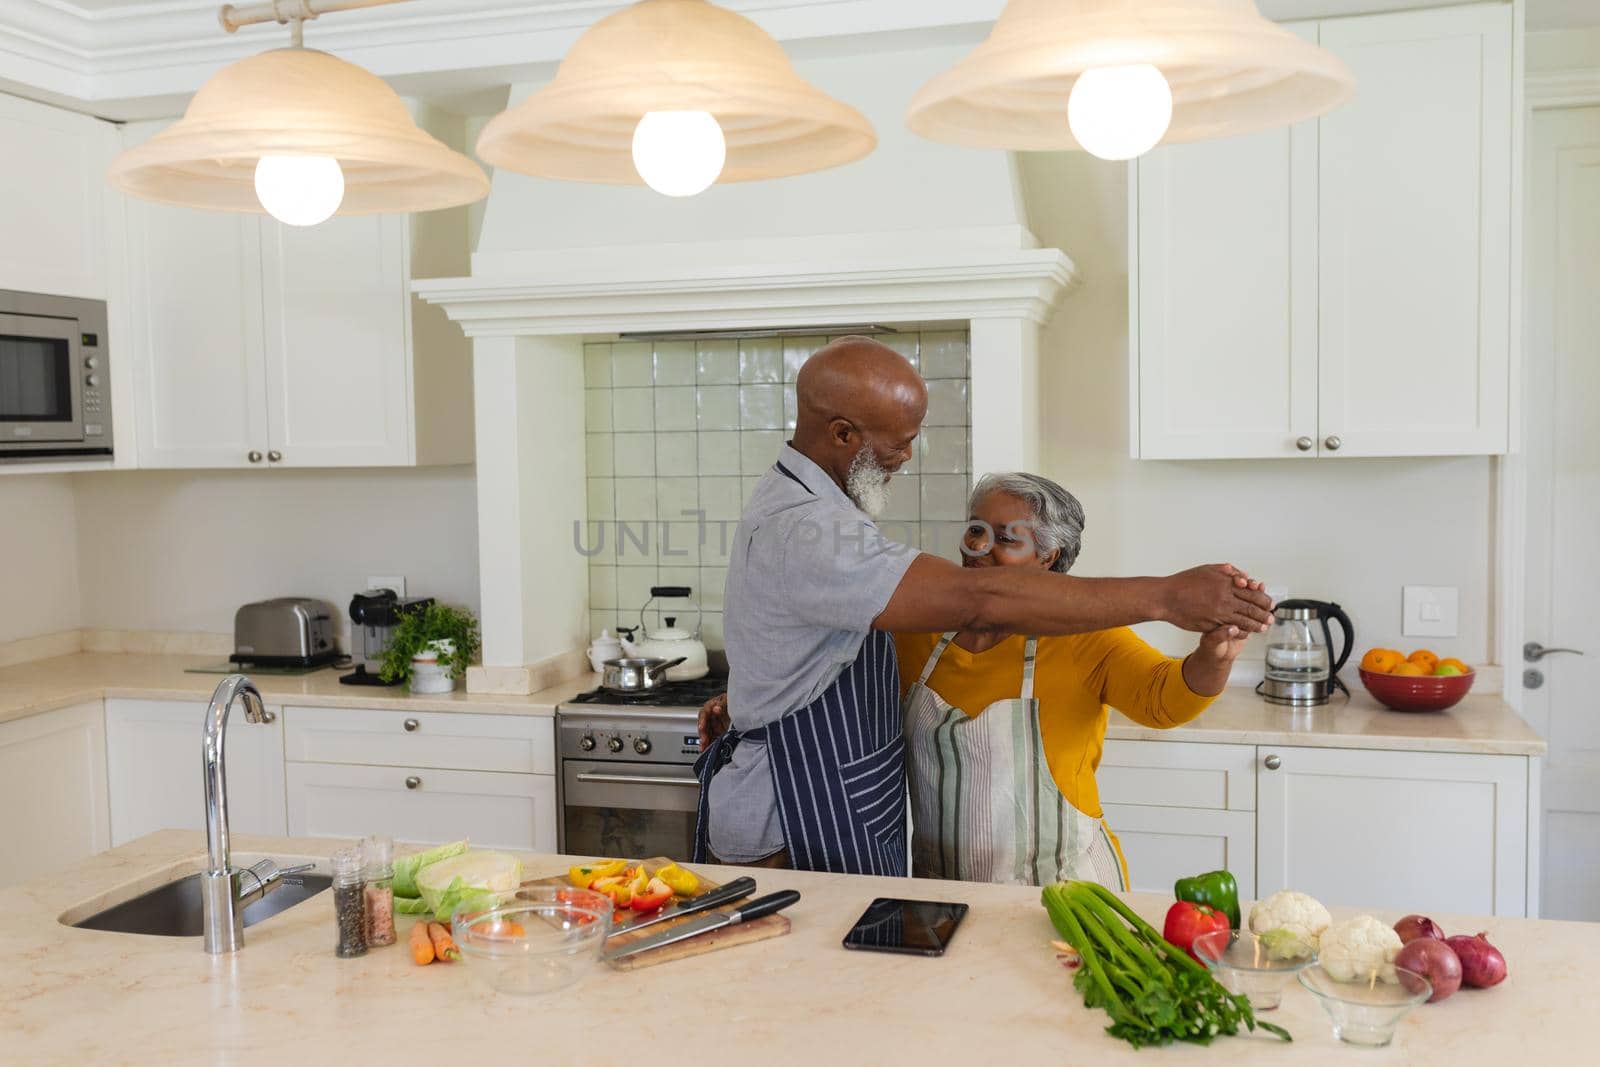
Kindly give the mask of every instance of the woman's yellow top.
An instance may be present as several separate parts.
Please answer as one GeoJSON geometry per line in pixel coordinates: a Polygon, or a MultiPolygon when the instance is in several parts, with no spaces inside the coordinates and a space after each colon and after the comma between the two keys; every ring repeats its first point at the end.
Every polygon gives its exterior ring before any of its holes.
{"type": "MultiPolygon", "coordinates": [[[[1183,679],[1182,660],[1165,656],[1124,627],[1068,636],[1040,637],[1036,650],[1034,696],[1039,702],[1040,728],[1047,761],[1058,789],[1074,807],[1093,818],[1103,817],[1095,775],[1101,760],[1110,705],[1141,725],[1162,729],[1178,726],[1199,716],[1215,699],[1194,693],[1183,679]]],[[[994,702],[1018,697],[1021,691],[1025,636],[1015,635],[976,655],[953,642],[947,648],[927,683],[945,702],[974,717],[994,702]]],[[[894,634],[903,695],[914,684],[941,634],[894,634]]]]}

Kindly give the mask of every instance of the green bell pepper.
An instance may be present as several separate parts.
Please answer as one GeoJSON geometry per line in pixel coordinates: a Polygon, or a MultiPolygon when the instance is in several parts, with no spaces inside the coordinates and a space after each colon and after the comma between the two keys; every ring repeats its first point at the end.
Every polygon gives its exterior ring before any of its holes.
{"type": "Polygon", "coordinates": [[[1232,929],[1240,929],[1241,917],[1236,879],[1230,871],[1223,869],[1177,880],[1174,886],[1174,895],[1177,900],[1208,906],[1227,915],[1232,929]]]}

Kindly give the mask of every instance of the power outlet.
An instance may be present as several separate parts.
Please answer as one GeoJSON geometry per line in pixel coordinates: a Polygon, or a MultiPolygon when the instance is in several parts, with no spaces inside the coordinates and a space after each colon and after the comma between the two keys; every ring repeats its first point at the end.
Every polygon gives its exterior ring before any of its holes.
{"type": "Polygon", "coordinates": [[[373,576],[369,575],[366,579],[366,589],[389,589],[394,591],[398,597],[404,598],[406,594],[406,580],[404,576],[373,576]]]}
{"type": "Polygon", "coordinates": [[[1403,590],[1403,635],[1419,637],[1457,637],[1459,629],[1459,588],[1453,587],[1405,586],[1403,590]]]}

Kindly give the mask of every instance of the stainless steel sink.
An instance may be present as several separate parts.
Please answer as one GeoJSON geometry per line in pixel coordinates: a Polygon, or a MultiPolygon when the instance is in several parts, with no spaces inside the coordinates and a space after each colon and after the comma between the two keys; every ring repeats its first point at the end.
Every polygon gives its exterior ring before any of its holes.
{"type": "MultiPolygon", "coordinates": [[[[120,903],[72,924],[76,928],[171,937],[198,937],[204,932],[201,874],[197,873],[158,887],[130,900],[120,903]]],[[[243,925],[248,928],[329,889],[332,877],[320,874],[289,874],[283,876],[276,890],[243,909],[243,925]]]]}

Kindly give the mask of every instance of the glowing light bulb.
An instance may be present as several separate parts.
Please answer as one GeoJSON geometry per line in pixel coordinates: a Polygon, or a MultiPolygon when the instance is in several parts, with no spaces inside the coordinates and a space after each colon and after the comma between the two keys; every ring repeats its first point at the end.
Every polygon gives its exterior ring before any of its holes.
{"type": "Polygon", "coordinates": [[[709,188],[721,174],[726,160],[726,141],[722,130],[715,117],[705,111],[663,111],[646,113],[636,127],[632,141],[632,156],[637,172],[649,187],[664,195],[676,197],[694,196],[709,188]]]}
{"type": "Polygon", "coordinates": [[[341,204],[345,190],[344,176],[337,160],[326,156],[298,156],[264,155],[258,161],[254,176],[254,188],[262,207],[273,217],[286,224],[305,227],[319,224],[334,214],[341,204]]]}
{"type": "Polygon", "coordinates": [[[1159,70],[1151,64],[1091,68],[1078,76],[1068,100],[1068,123],[1074,137],[1080,146],[1093,155],[1106,160],[1127,160],[1143,154],[1160,142],[1171,123],[1173,104],[1170,86],[1159,70]]]}

